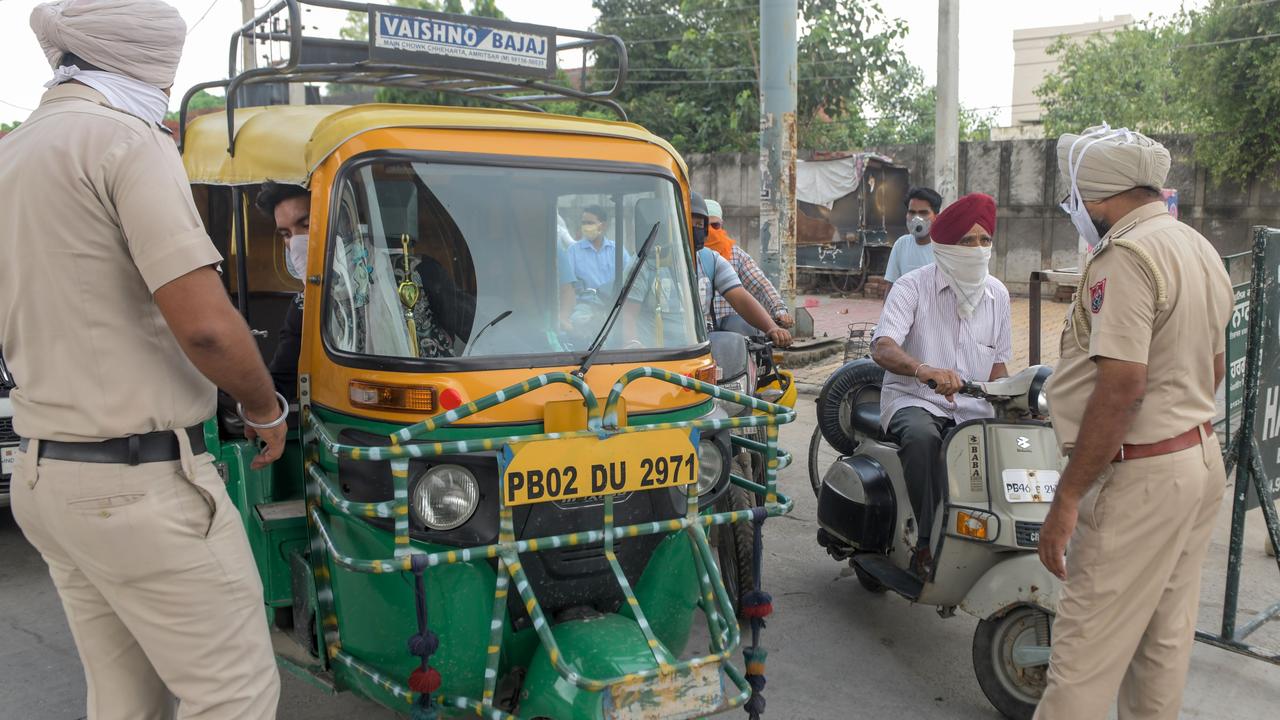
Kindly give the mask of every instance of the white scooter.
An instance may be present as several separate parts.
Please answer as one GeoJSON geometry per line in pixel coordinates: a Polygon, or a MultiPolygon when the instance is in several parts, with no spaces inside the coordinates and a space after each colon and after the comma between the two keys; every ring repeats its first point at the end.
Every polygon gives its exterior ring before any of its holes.
{"type": "Polygon", "coordinates": [[[1012,720],[1029,720],[1045,687],[1050,650],[1050,623],[1057,601],[1059,582],[1041,564],[1037,554],[1040,527],[1046,517],[1063,464],[1044,404],[1043,387],[1052,369],[1036,365],[1008,378],[986,383],[966,383],[962,393],[991,402],[996,417],[967,422],[952,429],[942,443],[948,478],[931,534],[933,569],[923,578],[908,569],[919,532],[899,459],[897,442],[880,428],[879,394],[885,371],[867,358],[847,363],[827,381],[818,399],[819,425],[826,440],[843,455],[826,470],[818,494],[818,541],[836,560],[849,561],[861,585],[871,592],[893,591],[911,601],[934,605],[943,617],[951,617],[957,607],[980,619],[973,641],[973,663],[981,689],[997,710],[1012,720]]]}

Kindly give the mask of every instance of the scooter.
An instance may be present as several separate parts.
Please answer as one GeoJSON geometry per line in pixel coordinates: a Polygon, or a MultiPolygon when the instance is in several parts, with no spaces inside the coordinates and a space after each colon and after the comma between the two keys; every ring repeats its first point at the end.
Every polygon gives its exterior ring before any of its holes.
{"type": "MultiPolygon", "coordinates": [[[[747,337],[734,332],[716,331],[710,333],[712,355],[717,364],[718,386],[790,408],[794,407],[798,392],[791,373],[778,367],[775,362],[773,344],[763,337],[747,337]]],[[[735,612],[741,612],[741,598],[755,587],[753,526],[749,523],[737,523],[730,526],[712,528],[709,540],[717,552],[717,561],[735,612]]],[[[732,474],[760,485],[764,483],[764,457],[738,440],[732,443],[732,474]]],[[[715,511],[722,512],[749,510],[764,503],[763,499],[745,488],[732,484],[716,502],[715,511]]],[[[747,427],[732,430],[733,436],[763,444],[767,442],[765,427],[747,427]]],[[[753,411],[743,405],[716,399],[717,407],[730,417],[751,415],[753,411]]]]}
{"type": "Polygon", "coordinates": [[[908,494],[896,439],[881,429],[879,394],[885,371],[868,358],[849,362],[829,378],[819,396],[819,426],[828,442],[843,454],[824,473],[818,496],[818,542],[835,560],[849,561],[861,586],[874,594],[890,590],[913,602],[935,605],[942,617],[952,617],[958,608],[979,618],[972,649],[973,664],[981,689],[994,707],[1011,720],[1029,720],[1044,689],[1050,652],[1050,625],[1061,585],[1041,564],[1037,552],[1040,529],[1050,507],[1064,461],[1057,448],[1043,391],[1051,368],[1035,365],[1013,376],[990,382],[966,382],[962,393],[991,402],[996,417],[962,423],[949,432],[942,445],[947,472],[943,499],[930,534],[933,566],[923,578],[909,570],[919,531],[908,494]]]}

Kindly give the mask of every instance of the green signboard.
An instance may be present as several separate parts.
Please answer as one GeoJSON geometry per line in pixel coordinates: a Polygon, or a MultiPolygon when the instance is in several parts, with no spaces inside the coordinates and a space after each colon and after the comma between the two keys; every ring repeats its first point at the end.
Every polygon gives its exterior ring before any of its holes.
{"type": "Polygon", "coordinates": [[[1227,337],[1226,358],[1227,372],[1225,396],[1226,404],[1226,415],[1225,432],[1228,442],[1238,429],[1244,401],[1244,391],[1246,375],[1246,357],[1249,311],[1249,283],[1234,286],[1234,308],[1231,320],[1226,329],[1227,337]]]}
{"type": "MultiPolygon", "coordinates": [[[[1256,358],[1258,364],[1256,406],[1253,414],[1252,435],[1263,482],[1270,497],[1275,498],[1280,490],[1280,233],[1273,231],[1264,234],[1266,240],[1260,263],[1253,268],[1253,282],[1260,281],[1261,306],[1253,309],[1257,314],[1261,332],[1260,345],[1256,358]]],[[[1248,504],[1250,508],[1258,506],[1257,494],[1251,483],[1248,504]]]]}

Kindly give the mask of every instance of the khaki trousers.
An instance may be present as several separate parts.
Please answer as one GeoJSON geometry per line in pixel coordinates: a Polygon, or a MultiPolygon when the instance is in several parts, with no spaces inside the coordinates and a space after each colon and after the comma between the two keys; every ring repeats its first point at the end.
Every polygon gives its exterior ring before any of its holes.
{"type": "Polygon", "coordinates": [[[1178,717],[1194,639],[1202,568],[1226,482],[1219,443],[1210,435],[1201,445],[1172,454],[1112,464],[1081,502],[1078,523],[1067,552],[1067,575],[1052,628],[1052,656],[1048,673],[1048,685],[1035,714],[1036,720],[1103,720],[1118,697],[1119,720],[1173,720],[1178,717]]]}
{"type": "Polygon", "coordinates": [[[27,538],[43,556],[57,588],[86,674],[88,720],[268,720],[275,717],[279,694],[279,679],[269,638],[261,583],[240,519],[208,454],[193,457],[181,432],[184,461],[125,465],[77,463],[44,459],[36,463],[36,440],[16,460],[12,482],[12,512],[27,538]]]}

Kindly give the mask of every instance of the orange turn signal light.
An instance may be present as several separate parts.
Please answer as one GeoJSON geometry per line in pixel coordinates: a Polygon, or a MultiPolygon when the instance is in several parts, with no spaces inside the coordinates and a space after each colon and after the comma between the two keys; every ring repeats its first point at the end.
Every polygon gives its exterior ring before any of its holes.
{"type": "Polygon", "coordinates": [[[349,386],[349,399],[354,406],[406,412],[434,412],[436,407],[436,389],[429,386],[410,386],[392,385],[353,380],[349,386]]]}
{"type": "Polygon", "coordinates": [[[693,377],[700,381],[712,384],[716,384],[719,380],[718,373],[718,367],[714,362],[706,366],[698,369],[693,372],[693,377]]]}
{"type": "Polygon", "coordinates": [[[959,510],[956,516],[956,533],[961,536],[979,540],[987,540],[992,539],[989,535],[989,529],[988,520],[990,516],[986,514],[959,510]]]}

